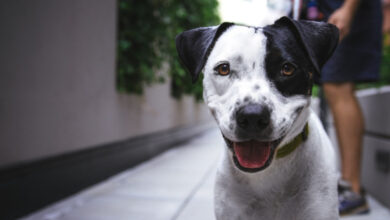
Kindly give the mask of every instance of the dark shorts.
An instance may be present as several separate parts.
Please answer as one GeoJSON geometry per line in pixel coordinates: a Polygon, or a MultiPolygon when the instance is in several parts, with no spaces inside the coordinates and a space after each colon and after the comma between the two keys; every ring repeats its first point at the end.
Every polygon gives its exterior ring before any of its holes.
{"type": "MultiPolygon", "coordinates": [[[[328,61],[323,68],[322,71],[321,82],[367,82],[379,80],[379,72],[381,60],[382,42],[382,19],[381,0],[361,0],[359,8],[355,16],[349,35],[341,41],[332,57],[328,61]]],[[[329,17],[332,12],[341,6],[344,0],[319,0],[320,10],[324,12],[325,17],[329,17]]]]}

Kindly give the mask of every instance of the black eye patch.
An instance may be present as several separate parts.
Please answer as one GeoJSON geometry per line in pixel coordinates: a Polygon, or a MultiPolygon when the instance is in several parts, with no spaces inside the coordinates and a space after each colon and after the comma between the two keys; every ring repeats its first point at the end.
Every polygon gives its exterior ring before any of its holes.
{"type": "Polygon", "coordinates": [[[307,95],[311,88],[312,84],[312,80],[309,73],[311,68],[310,61],[306,58],[307,56],[304,51],[299,45],[290,31],[284,28],[279,28],[279,29],[263,31],[267,38],[266,48],[265,67],[268,78],[273,82],[275,86],[284,96],[301,95],[307,95]],[[286,62],[294,65],[294,73],[290,75],[283,74],[286,62]]]}
{"type": "Polygon", "coordinates": [[[313,81],[319,82],[322,67],[332,54],[336,47],[338,42],[339,32],[336,26],[323,22],[303,21],[305,20],[296,21],[286,17],[282,17],[273,24],[263,28],[263,33],[267,36],[265,64],[268,77],[272,80],[277,88],[283,95],[288,96],[299,94],[303,94],[310,95],[313,81]],[[281,62],[286,62],[295,63],[297,67],[293,74],[284,74],[292,77],[282,78],[278,74],[281,62]]]}

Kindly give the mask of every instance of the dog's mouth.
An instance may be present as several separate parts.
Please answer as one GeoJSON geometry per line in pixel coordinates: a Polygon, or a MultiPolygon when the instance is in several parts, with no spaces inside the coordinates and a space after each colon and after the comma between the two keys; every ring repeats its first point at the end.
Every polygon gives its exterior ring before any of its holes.
{"type": "Polygon", "coordinates": [[[275,150],[281,139],[274,141],[262,141],[252,140],[241,142],[234,142],[224,137],[227,143],[229,148],[233,154],[233,159],[236,166],[241,170],[245,172],[257,172],[263,170],[271,164],[275,150]]]}

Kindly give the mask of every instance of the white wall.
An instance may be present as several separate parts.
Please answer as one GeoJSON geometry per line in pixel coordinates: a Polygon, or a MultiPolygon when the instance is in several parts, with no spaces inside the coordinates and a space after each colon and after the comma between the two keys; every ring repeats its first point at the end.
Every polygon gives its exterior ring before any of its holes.
{"type": "Polygon", "coordinates": [[[187,97],[182,101],[175,101],[169,95],[169,84],[156,85],[148,89],[143,97],[118,94],[115,88],[116,0],[2,0],[0,4],[0,114],[0,167],[74,151],[139,135],[171,128],[210,120],[208,112],[202,104],[196,104],[192,99],[187,97]]]}

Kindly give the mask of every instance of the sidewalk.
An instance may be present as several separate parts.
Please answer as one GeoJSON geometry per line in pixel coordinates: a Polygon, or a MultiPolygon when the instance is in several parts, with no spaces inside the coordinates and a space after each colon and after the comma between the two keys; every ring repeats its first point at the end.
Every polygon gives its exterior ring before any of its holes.
{"type": "MultiPolygon", "coordinates": [[[[220,154],[223,148],[223,142],[220,133],[217,129],[213,129],[190,141],[134,168],[123,172],[105,181],[83,191],[78,194],[50,206],[24,218],[32,220],[103,220],[107,219],[120,220],[196,220],[213,220],[213,187],[216,169],[220,154]]],[[[369,198],[371,213],[368,215],[344,218],[341,220],[381,220],[390,219],[390,211],[373,199],[369,198]]]]}

